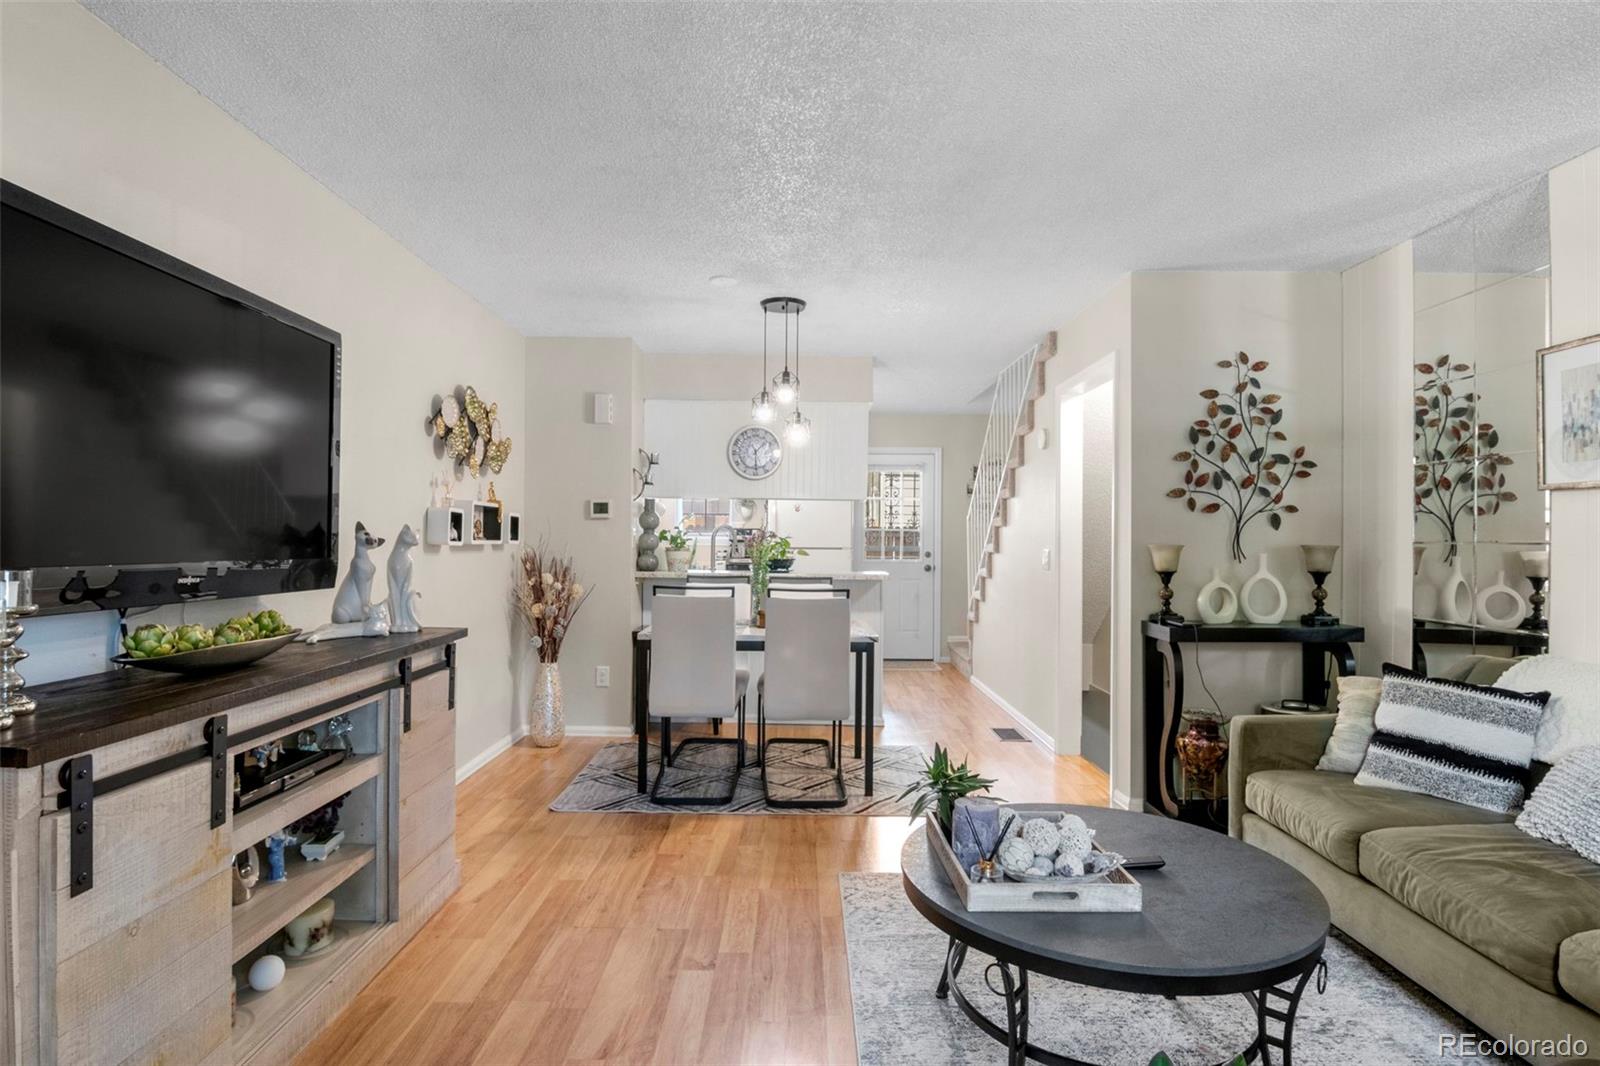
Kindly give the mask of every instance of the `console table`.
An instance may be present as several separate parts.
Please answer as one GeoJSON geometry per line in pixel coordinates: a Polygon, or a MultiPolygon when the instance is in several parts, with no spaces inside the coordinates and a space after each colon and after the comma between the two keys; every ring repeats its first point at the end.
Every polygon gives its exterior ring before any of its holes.
{"type": "Polygon", "coordinates": [[[1174,624],[1146,621],[1143,625],[1143,666],[1147,804],[1153,812],[1222,830],[1226,825],[1226,805],[1183,800],[1177,796],[1173,773],[1178,733],[1184,702],[1183,644],[1299,644],[1302,662],[1302,699],[1315,706],[1324,706],[1329,688],[1325,660],[1331,654],[1340,677],[1355,673],[1356,666],[1351,644],[1363,641],[1365,632],[1360,626],[1233,623],[1210,625],[1199,623],[1174,624]]]}
{"type": "Polygon", "coordinates": [[[32,688],[40,709],[0,735],[0,883],[5,917],[3,982],[12,1007],[0,1019],[0,1061],[31,1063],[286,1063],[335,1016],[457,888],[460,874],[453,841],[455,790],[455,644],[466,630],[435,628],[401,636],[291,645],[250,668],[192,677],[128,669],[32,688]],[[350,753],[338,766],[238,812],[233,812],[233,757],[337,716],[348,716],[350,753]],[[233,904],[233,856],[343,795],[343,846],[319,863],[291,854],[285,881],[259,884],[246,902],[233,904]],[[289,962],[282,983],[268,992],[241,991],[232,1011],[236,969],[273,945],[278,930],[324,896],[336,901],[334,938],[325,951],[289,962]]]}
{"type": "Polygon", "coordinates": [[[1547,631],[1498,629],[1418,618],[1414,620],[1412,669],[1423,674],[1429,673],[1424,645],[1439,645],[1507,648],[1515,656],[1541,655],[1548,651],[1548,635],[1547,631]]]}

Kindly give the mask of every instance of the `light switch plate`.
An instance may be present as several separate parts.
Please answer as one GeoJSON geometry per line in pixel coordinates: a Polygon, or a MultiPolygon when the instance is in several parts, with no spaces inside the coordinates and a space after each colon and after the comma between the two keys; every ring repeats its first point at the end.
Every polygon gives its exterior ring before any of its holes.
{"type": "Polygon", "coordinates": [[[1044,547],[1041,553],[1041,566],[1043,570],[1048,571],[1051,569],[1051,549],[1048,547],[1044,547]]]}
{"type": "Polygon", "coordinates": [[[606,688],[610,686],[610,669],[608,665],[597,665],[595,668],[595,687],[606,688]]]}

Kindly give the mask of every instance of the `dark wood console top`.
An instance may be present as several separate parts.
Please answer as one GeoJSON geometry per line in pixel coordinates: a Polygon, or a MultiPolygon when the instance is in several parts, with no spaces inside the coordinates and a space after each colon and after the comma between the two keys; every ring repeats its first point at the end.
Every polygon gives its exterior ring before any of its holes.
{"type": "Polygon", "coordinates": [[[0,734],[0,767],[31,767],[225,711],[378,664],[395,661],[466,638],[465,628],[433,627],[411,634],[377,638],[351,638],[314,644],[295,643],[248,667],[210,675],[186,676],[129,668],[32,687],[27,691],[39,701],[36,713],[18,717],[13,728],[0,734]]]}

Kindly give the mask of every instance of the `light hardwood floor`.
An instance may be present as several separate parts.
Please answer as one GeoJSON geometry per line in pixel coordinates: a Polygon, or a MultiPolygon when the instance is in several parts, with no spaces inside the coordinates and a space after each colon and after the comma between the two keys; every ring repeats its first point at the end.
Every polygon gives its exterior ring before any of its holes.
{"type": "MultiPolygon", "coordinates": [[[[895,871],[908,823],[901,817],[555,814],[546,807],[605,739],[573,737],[557,750],[515,746],[461,786],[456,837],[463,868],[461,890],[298,1060],[303,1064],[665,1063],[669,1064],[854,1063],[855,1048],[837,875],[845,871],[895,871]]],[[[1015,724],[949,666],[938,670],[888,669],[882,744],[915,744],[929,752],[936,739],[998,781],[995,792],[1010,799],[1106,804],[1106,775],[1080,758],[1053,758],[1032,743],[1000,742],[991,729],[1015,724]]]]}

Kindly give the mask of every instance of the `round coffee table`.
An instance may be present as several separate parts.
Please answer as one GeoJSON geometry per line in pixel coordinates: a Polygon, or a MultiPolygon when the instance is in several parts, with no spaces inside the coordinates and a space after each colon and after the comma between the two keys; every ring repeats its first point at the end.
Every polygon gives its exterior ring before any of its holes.
{"type": "Polygon", "coordinates": [[[1291,1063],[1293,1022],[1304,987],[1319,969],[1331,915],[1324,897],[1306,877],[1268,853],[1215,832],[1158,816],[1107,808],[1049,805],[1082,816],[1105,849],[1128,855],[1160,855],[1167,863],[1162,869],[1131,871],[1142,886],[1143,911],[1136,913],[968,912],[929,847],[924,829],[913,831],[902,851],[903,885],[912,905],[950,940],[935,995],[943,1000],[951,994],[973,1024],[1007,1046],[1009,1066],[1021,1066],[1027,1058],[1054,1066],[1087,1066],[1077,1060],[1028,1043],[1029,975],[1036,974],[1098,988],[1171,997],[1243,994],[1255,1010],[1257,1032],[1242,1053],[1248,1061],[1291,1063]],[[1005,1025],[993,1021],[967,999],[955,982],[970,947],[994,957],[1001,989],[984,980],[1005,1002],[1005,1025]]]}

